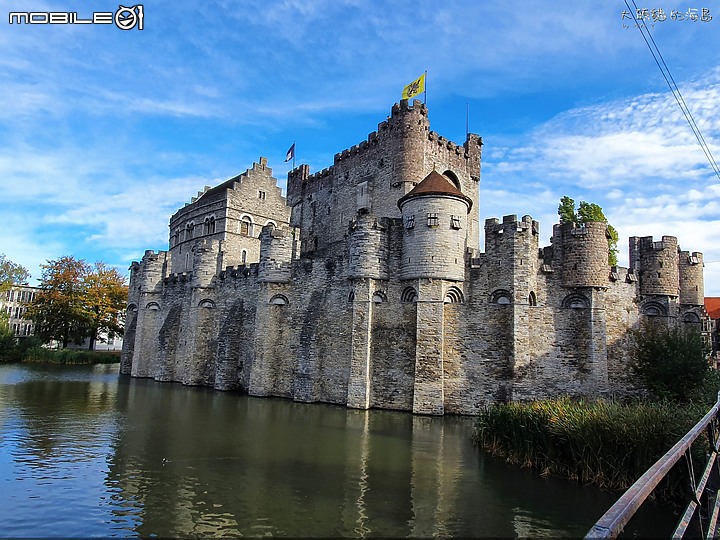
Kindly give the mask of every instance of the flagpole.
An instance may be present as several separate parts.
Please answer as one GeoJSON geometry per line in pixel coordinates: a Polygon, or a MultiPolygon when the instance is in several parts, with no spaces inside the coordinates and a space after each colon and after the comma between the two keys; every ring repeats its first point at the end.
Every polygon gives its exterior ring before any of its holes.
{"type": "Polygon", "coordinates": [[[424,103],[426,106],[427,100],[427,70],[425,70],[424,73],[424,83],[425,81],[424,88],[424,103]]]}
{"type": "Polygon", "coordinates": [[[466,140],[469,133],[469,102],[466,102],[466,140]]]}
{"type": "Polygon", "coordinates": [[[296,149],[295,145],[296,143],[294,140],[293,145],[293,171],[295,168],[295,159],[296,149]]]}

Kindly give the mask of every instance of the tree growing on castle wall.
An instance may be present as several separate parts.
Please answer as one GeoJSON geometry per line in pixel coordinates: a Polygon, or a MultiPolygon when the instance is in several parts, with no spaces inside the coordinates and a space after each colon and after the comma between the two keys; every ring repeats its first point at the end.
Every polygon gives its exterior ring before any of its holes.
{"type": "Polygon", "coordinates": [[[90,341],[89,347],[92,349],[99,333],[104,331],[112,335],[122,335],[122,312],[127,300],[127,288],[124,278],[114,269],[108,267],[105,263],[99,262],[92,266],[71,256],[65,256],[42,265],[42,273],[39,291],[28,307],[27,317],[34,321],[36,336],[46,342],[56,340],[65,348],[71,343],[80,344],[87,337],[90,341]]]}
{"type": "Polygon", "coordinates": [[[574,200],[567,196],[561,198],[558,208],[558,214],[560,219],[560,223],[574,223],[580,225],[592,222],[603,222],[607,224],[608,247],[608,263],[612,266],[617,266],[618,262],[618,244],[619,236],[615,228],[609,224],[600,206],[594,203],[589,203],[581,200],[576,212],[574,200]]]}

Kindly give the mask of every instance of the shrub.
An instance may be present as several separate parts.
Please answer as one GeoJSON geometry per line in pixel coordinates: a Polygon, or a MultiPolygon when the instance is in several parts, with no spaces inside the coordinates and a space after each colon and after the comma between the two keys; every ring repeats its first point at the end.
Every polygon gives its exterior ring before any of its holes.
{"type": "Polygon", "coordinates": [[[695,330],[689,330],[675,327],[667,328],[658,324],[648,324],[633,333],[634,342],[631,369],[641,385],[656,399],[666,399],[677,402],[688,402],[699,397],[705,384],[712,384],[713,377],[710,375],[709,350],[700,333],[695,330]]]}

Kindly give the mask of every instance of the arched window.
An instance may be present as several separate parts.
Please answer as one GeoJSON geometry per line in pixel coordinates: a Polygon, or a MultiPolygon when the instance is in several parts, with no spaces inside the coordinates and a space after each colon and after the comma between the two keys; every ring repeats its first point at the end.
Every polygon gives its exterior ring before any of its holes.
{"type": "Polygon", "coordinates": [[[146,305],[146,309],[150,311],[158,311],[160,308],[159,304],[156,302],[151,302],[146,305]]]}
{"type": "Polygon", "coordinates": [[[205,218],[205,234],[214,234],[216,229],[216,220],[214,215],[205,218]]]}
{"type": "Polygon", "coordinates": [[[695,323],[697,324],[701,322],[699,317],[696,313],[692,312],[688,312],[684,314],[682,319],[684,323],[695,323]]]}
{"type": "Polygon", "coordinates": [[[247,262],[247,251],[245,250],[241,250],[241,262],[244,266],[247,262]]]}
{"type": "Polygon", "coordinates": [[[355,299],[355,294],[354,290],[351,290],[348,296],[348,302],[353,302],[355,299]]]}
{"type": "Polygon", "coordinates": [[[252,219],[246,215],[241,218],[240,227],[240,234],[247,236],[252,236],[253,230],[253,226],[252,219]]]}
{"type": "Polygon", "coordinates": [[[665,307],[661,303],[652,301],[645,303],[642,307],[642,313],[647,316],[652,317],[665,316],[667,315],[665,307]]]}
{"type": "Polygon", "coordinates": [[[444,303],[463,303],[463,299],[464,300],[462,291],[458,287],[450,286],[446,294],[444,299],[444,303]]]}
{"type": "Polygon", "coordinates": [[[265,225],[266,226],[270,226],[273,228],[277,228],[277,224],[272,220],[268,220],[265,225]]]}
{"type": "Polygon", "coordinates": [[[185,240],[189,240],[193,238],[194,228],[195,224],[191,221],[186,224],[186,231],[185,240]]]}
{"type": "Polygon", "coordinates": [[[137,313],[138,310],[137,305],[133,304],[129,304],[127,307],[127,313],[137,313]]]}
{"type": "Polygon", "coordinates": [[[269,304],[271,305],[275,305],[280,306],[287,305],[289,302],[287,297],[283,295],[279,294],[276,294],[270,299],[269,304]]]}
{"type": "Polygon", "coordinates": [[[205,299],[201,301],[200,300],[199,307],[208,309],[212,309],[215,308],[215,303],[211,300],[209,299],[205,299]]]}
{"type": "Polygon", "coordinates": [[[494,304],[503,305],[508,305],[512,303],[512,296],[510,292],[504,289],[497,289],[491,294],[490,299],[490,303],[494,304]]]}
{"type": "Polygon", "coordinates": [[[442,174],[449,180],[450,180],[457,189],[460,190],[460,183],[458,178],[451,170],[447,170],[442,174]]]}
{"type": "Polygon", "coordinates": [[[386,294],[382,291],[377,291],[373,294],[372,301],[372,302],[377,303],[382,303],[387,302],[387,298],[386,294]]]}
{"type": "Polygon", "coordinates": [[[578,293],[572,293],[565,297],[562,303],[562,307],[566,308],[575,309],[582,309],[590,307],[590,303],[586,297],[578,293]]]}
{"type": "Polygon", "coordinates": [[[408,286],[402,291],[401,296],[401,302],[408,303],[417,302],[417,293],[414,287],[408,286]]]}
{"type": "Polygon", "coordinates": [[[533,290],[529,293],[528,300],[528,304],[531,306],[537,306],[537,299],[535,294],[533,290]]]}

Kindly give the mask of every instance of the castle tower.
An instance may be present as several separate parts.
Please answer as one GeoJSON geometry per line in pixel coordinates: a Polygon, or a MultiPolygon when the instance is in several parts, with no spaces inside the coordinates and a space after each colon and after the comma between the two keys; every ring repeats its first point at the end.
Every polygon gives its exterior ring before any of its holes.
{"type": "Polygon", "coordinates": [[[703,253],[695,252],[682,251],[679,255],[679,274],[680,296],[680,303],[683,304],[699,306],[704,304],[704,298],[703,253]]]}
{"type": "Polygon", "coordinates": [[[436,171],[432,172],[412,190],[397,202],[402,213],[404,230],[401,269],[401,279],[428,278],[435,278],[461,281],[465,280],[465,260],[467,225],[467,217],[472,205],[472,200],[464,195],[443,176],[436,171]]]}
{"type": "Polygon", "coordinates": [[[141,261],[137,266],[133,265],[130,286],[133,291],[133,298],[136,302],[130,310],[136,310],[134,320],[130,320],[128,327],[137,329],[125,337],[123,344],[123,354],[126,358],[124,364],[124,374],[129,368],[131,376],[142,377],[149,377],[154,376],[152,365],[158,355],[158,348],[157,335],[162,319],[161,311],[163,307],[162,295],[163,289],[163,280],[166,276],[170,262],[170,254],[166,252],[155,252],[147,249],[141,261]]]}
{"type": "Polygon", "coordinates": [[[602,287],[607,286],[609,278],[609,270],[608,253],[609,247],[607,233],[607,224],[603,222],[592,222],[581,225],[571,223],[555,224],[553,234],[553,245],[560,244],[562,256],[562,282],[564,287],[602,287]]]}
{"type": "Polygon", "coordinates": [[[425,164],[424,145],[429,129],[428,112],[427,107],[418,100],[414,100],[412,106],[408,106],[408,100],[401,100],[400,104],[395,104],[392,108],[391,115],[388,121],[389,128],[399,134],[399,150],[396,154],[400,160],[396,168],[396,178],[405,183],[406,194],[413,187],[413,182],[418,183],[424,176],[425,164]]]}
{"type": "Polygon", "coordinates": [[[629,241],[630,247],[630,267],[639,271],[640,295],[660,295],[674,297],[679,297],[679,259],[677,238],[672,236],[663,236],[661,241],[655,242],[652,237],[630,237],[629,241]]]}
{"type": "Polygon", "coordinates": [[[413,394],[413,412],[423,414],[444,414],[444,380],[443,363],[445,330],[444,325],[444,281],[461,282],[465,280],[465,255],[467,243],[468,217],[473,201],[458,190],[446,177],[433,170],[425,179],[397,202],[403,216],[402,257],[400,267],[400,279],[405,280],[417,280],[415,367],[415,374],[413,394]]]}
{"type": "Polygon", "coordinates": [[[349,259],[348,278],[368,278],[384,280],[388,280],[388,257],[389,251],[387,229],[377,218],[370,214],[364,214],[358,213],[349,226],[349,259]]]}
{"type": "Polygon", "coordinates": [[[192,287],[210,287],[213,278],[217,272],[217,263],[219,247],[219,242],[216,240],[203,240],[195,244],[192,249],[193,253],[192,287]]]}
{"type": "Polygon", "coordinates": [[[285,227],[275,227],[271,225],[265,225],[260,234],[260,259],[258,271],[258,282],[273,283],[290,283],[292,276],[291,262],[294,252],[295,234],[293,229],[285,227]]]}

